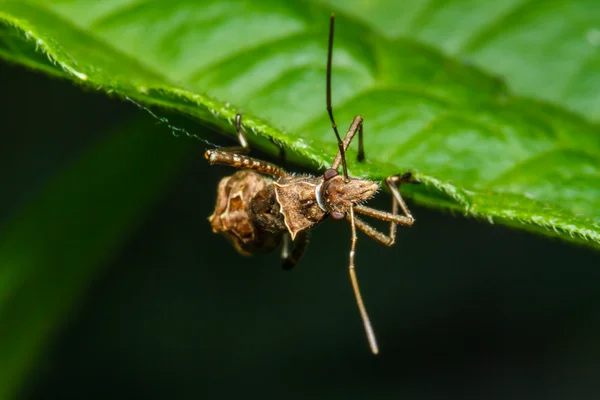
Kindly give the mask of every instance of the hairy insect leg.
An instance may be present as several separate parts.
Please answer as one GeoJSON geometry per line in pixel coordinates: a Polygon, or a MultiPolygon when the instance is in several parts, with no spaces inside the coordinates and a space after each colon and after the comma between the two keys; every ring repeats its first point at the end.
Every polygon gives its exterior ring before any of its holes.
{"type": "Polygon", "coordinates": [[[292,241],[288,233],[284,234],[281,257],[281,264],[283,269],[288,270],[292,269],[295,266],[302,256],[307,246],[308,242],[308,237],[309,235],[307,231],[302,231],[297,234],[296,239],[292,241]],[[291,251],[289,250],[291,245],[291,251]]]}
{"type": "Polygon", "coordinates": [[[393,246],[395,239],[395,237],[389,236],[383,233],[377,229],[367,223],[361,219],[355,216],[355,223],[357,228],[373,239],[387,246],[393,246]]]}
{"type": "MultiPolygon", "coordinates": [[[[392,193],[393,199],[392,213],[397,215],[397,208],[399,205],[403,213],[407,218],[410,218],[410,225],[414,224],[414,219],[405,202],[400,193],[399,188],[402,183],[409,183],[416,184],[420,183],[420,180],[414,178],[410,172],[403,173],[405,174],[391,176],[386,179],[386,184],[392,193]]],[[[396,225],[395,223],[391,223],[390,228],[390,236],[395,240],[396,225]]]]}
{"type": "Polygon", "coordinates": [[[385,235],[367,223],[355,217],[357,227],[366,234],[372,238],[387,246],[393,245],[395,241],[396,231],[397,225],[408,226],[413,226],[414,220],[399,191],[399,185],[403,183],[421,183],[418,180],[413,178],[411,172],[405,174],[392,176],[386,179],[386,184],[392,193],[393,196],[392,209],[391,213],[359,205],[354,207],[356,212],[378,219],[390,222],[390,228],[389,235],[385,235]],[[398,205],[402,211],[403,215],[398,215],[398,205]]]}
{"type": "Polygon", "coordinates": [[[240,146],[228,147],[224,148],[207,150],[205,153],[205,157],[211,165],[224,165],[239,168],[253,170],[257,172],[276,177],[288,175],[283,169],[271,163],[244,155],[251,151],[241,125],[241,114],[236,114],[236,127],[240,146]]]}
{"type": "Polygon", "coordinates": [[[220,150],[207,150],[205,153],[205,157],[211,165],[224,165],[237,168],[252,170],[257,172],[275,177],[279,177],[288,175],[286,171],[272,163],[235,153],[232,153],[220,150]]]}
{"type": "Polygon", "coordinates": [[[354,261],[357,238],[355,220],[353,207],[351,205],[350,210],[350,219],[352,235],[351,242],[351,248],[349,258],[349,273],[352,285],[356,300],[363,323],[370,347],[373,354],[378,354],[379,351],[374,331],[369,318],[361,295],[355,270],[354,261]]]}
{"type": "Polygon", "coordinates": [[[358,161],[363,161],[365,157],[364,155],[363,134],[363,118],[360,116],[355,116],[342,142],[342,146],[344,150],[344,154],[338,150],[338,151],[334,160],[332,164],[331,168],[337,170],[340,164],[341,163],[345,163],[345,154],[357,132],[358,134],[359,146],[357,158],[358,161]]]}
{"type": "MultiPolygon", "coordinates": [[[[238,140],[240,144],[239,146],[226,147],[219,149],[220,151],[241,154],[248,154],[250,151],[250,147],[248,142],[245,136],[243,129],[241,125],[242,115],[238,113],[236,116],[236,131],[238,140]]],[[[278,159],[279,158],[283,160],[285,159],[285,148],[280,145],[273,138],[269,138],[270,142],[279,149],[278,159]]]]}
{"type": "Polygon", "coordinates": [[[364,152],[363,133],[363,123],[361,122],[359,127],[358,134],[358,138],[359,142],[358,144],[359,148],[358,149],[357,160],[360,162],[364,161],[365,156],[364,152]]]}

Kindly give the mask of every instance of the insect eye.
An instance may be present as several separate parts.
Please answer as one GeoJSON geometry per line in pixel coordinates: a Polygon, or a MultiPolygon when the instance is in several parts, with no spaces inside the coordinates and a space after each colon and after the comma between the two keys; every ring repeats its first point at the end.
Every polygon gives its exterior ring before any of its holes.
{"type": "Polygon", "coordinates": [[[323,175],[325,180],[328,180],[338,175],[338,172],[334,169],[330,168],[330,169],[325,170],[323,175]]]}
{"type": "Polygon", "coordinates": [[[340,212],[336,211],[333,211],[331,214],[332,218],[336,220],[340,220],[345,218],[345,213],[340,212]]]}

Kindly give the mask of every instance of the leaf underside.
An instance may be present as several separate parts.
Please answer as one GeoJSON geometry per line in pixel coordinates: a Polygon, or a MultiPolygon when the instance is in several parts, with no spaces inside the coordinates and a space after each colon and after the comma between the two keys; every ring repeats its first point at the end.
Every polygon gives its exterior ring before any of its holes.
{"type": "Polygon", "coordinates": [[[232,134],[235,113],[244,112],[244,125],[254,146],[265,149],[270,138],[290,151],[292,159],[314,167],[324,167],[332,161],[336,147],[324,103],[328,15],[337,12],[333,75],[333,102],[338,125],[345,127],[357,113],[364,116],[366,163],[349,163],[352,174],[377,180],[408,170],[416,172],[424,184],[404,189],[416,202],[539,232],[600,248],[600,127],[600,100],[595,89],[600,87],[600,32],[593,24],[600,19],[600,11],[591,1],[543,2],[508,0],[499,2],[449,1],[442,8],[438,1],[376,2],[330,0],[293,2],[124,0],[85,1],[81,0],[0,2],[0,55],[4,59],[68,79],[90,88],[198,119],[232,134]]]}

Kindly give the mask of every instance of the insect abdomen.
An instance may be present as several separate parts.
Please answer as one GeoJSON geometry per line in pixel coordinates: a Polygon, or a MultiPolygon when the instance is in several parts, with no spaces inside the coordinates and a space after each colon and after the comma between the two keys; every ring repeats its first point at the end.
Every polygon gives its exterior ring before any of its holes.
{"type": "Polygon", "coordinates": [[[244,255],[249,255],[259,252],[267,252],[278,246],[281,240],[281,233],[277,234],[277,228],[273,229],[272,220],[281,218],[277,210],[273,215],[257,216],[256,211],[262,211],[261,206],[268,212],[269,196],[269,188],[272,183],[271,179],[252,171],[243,170],[221,180],[218,186],[216,206],[214,212],[209,218],[213,231],[221,234],[230,240],[238,252],[244,255]],[[257,195],[261,199],[260,203],[254,199],[257,195]]]}

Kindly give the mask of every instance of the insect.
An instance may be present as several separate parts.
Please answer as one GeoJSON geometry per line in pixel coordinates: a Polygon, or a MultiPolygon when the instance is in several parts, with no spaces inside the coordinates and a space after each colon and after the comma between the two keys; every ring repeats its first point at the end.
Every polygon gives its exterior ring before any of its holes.
{"type": "Polygon", "coordinates": [[[349,177],[346,161],[346,151],[354,137],[358,134],[358,161],[363,161],[365,157],[363,142],[363,119],[360,115],[354,118],[343,140],[340,136],[334,119],[331,102],[331,76],[334,26],[335,18],[332,13],[330,20],[326,85],[326,106],[337,141],[338,149],[330,168],[326,169],[321,176],[291,174],[274,164],[247,156],[250,149],[242,128],[240,113],[236,117],[236,126],[239,146],[205,151],[205,157],[211,165],[217,164],[240,168],[236,173],[221,180],[218,186],[215,211],[209,218],[213,231],[224,235],[242,255],[249,255],[271,251],[281,246],[282,267],[289,270],[299,261],[307,246],[309,229],[330,217],[335,220],[349,220],[351,228],[351,247],[348,266],[352,286],[371,350],[375,355],[379,352],[376,338],[359,289],[354,263],[358,229],[385,246],[394,245],[397,225],[413,226],[414,220],[399,191],[400,185],[404,183],[420,183],[410,172],[388,177],[385,181],[393,196],[392,212],[381,211],[360,204],[373,197],[379,185],[371,181],[349,177]],[[366,215],[390,223],[389,235],[381,232],[359,218],[356,214],[366,215]],[[341,164],[342,174],[337,171],[341,164]]]}

